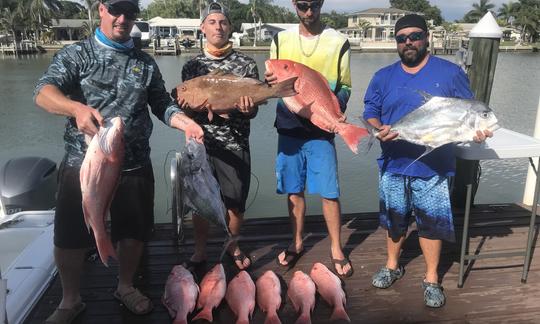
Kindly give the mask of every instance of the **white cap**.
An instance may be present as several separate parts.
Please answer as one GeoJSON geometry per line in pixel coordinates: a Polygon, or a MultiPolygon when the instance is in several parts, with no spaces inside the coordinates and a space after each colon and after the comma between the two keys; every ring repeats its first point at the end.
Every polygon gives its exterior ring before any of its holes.
{"type": "Polygon", "coordinates": [[[496,21],[491,12],[488,11],[484,16],[473,28],[469,33],[469,37],[474,38],[496,38],[500,39],[502,36],[502,31],[496,21]]]}

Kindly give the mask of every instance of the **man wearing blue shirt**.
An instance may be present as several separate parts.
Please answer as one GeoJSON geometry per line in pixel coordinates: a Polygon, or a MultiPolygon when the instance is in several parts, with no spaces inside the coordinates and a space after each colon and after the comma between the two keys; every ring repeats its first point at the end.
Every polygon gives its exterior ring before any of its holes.
{"type": "MultiPolygon", "coordinates": [[[[429,45],[427,24],[422,16],[411,14],[400,18],[395,25],[395,37],[397,44],[397,50],[401,60],[378,71],[371,81],[364,98],[365,108],[363,116],[368,123],[379,130],[377,137],[380,141],[382,153],[378,161],[380,172],[379,180],[380,210],[380,225],[387,230],[387,264],[374,274],[372,284],[378,288],[387,288],[404,275],[404,269],[399,264],[399,255],[405,238],[410,217],[414,213],[417,225],[420,245],[425,259],[426,267],[425,277],[422,284],[424,291],[424,301],[427,307],[440,307],[444,305],[445,299],[437,272],[442,244],[442,240],[455,241],[455,236],[449,195],[447,178],[453,175],[455,170],[454,146],[448,143],[416,161],[425,151],[425,147],[399,140],[393,141],[399,134],[390,131],[392,125],[403,117],[423,104],[423,98],[418,91],[423,91],[435,96],[464,98],[468,99],[473,97],[466,74],[456,65],[445,60],[429,55],[427,49],[429,45]]],[[[490,131],[478,132],[475,141],[482,141],[487,137],[492,135],[490,131]]]]}

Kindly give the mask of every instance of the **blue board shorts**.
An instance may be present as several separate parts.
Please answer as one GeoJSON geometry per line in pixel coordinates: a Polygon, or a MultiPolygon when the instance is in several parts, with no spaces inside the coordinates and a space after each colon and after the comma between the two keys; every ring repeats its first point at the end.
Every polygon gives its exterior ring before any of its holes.
{"type": "Polygon", "coordinates": [[[304,192],[307,185],[308,194],[318,194],[324,198],[329,199],[334,199],[338,198],[340,194],[339,190],[337,166],[337,157],[333,139],[304,139],[292,137],[280,134],[278,138],[278,151],[276,162],[277,194],[295,194],[304,192]]]}
{"type": "Polygon", "coordinates": [[[388,235],[396,240],[407,233],[409,221],[414,213],[416,220],[419,237],[436,240],[455,241],[455,235],[449,193],[447,177],[437,175],[429,178],[423,178],[407,176],[386,172],[379,176],[380,216],[380,223],[382,227],[388,230],[388,235]]]}

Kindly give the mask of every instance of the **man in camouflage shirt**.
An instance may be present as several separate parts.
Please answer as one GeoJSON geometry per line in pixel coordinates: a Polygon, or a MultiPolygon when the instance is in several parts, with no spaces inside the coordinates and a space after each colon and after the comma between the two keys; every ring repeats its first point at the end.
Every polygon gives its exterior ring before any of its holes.
{"type": "Polygon", "coordinates": [[[59,272],[63,290],[62,300],[53,314],[47,319],[46,323],[70,323],[84,310],[85,305],[81,300],[79,288],[85,254],[94,243],[93,236],[88,233],[83,217],[79,172],[87,147],[84,135],[93,136],[106,119],[120,116],[124,123],[125,155],[121,179],[111,206],[111,228],[112,240],[117,243],[119,267],[118,285],[114,295],[134,314],[145,314],[152,310],[152,302],[133,286],[133,278],[146,241],[153,229],[154,180],[150,156],[149,140],[152,130],[152,123],[148,109],[150,104],[152,113],[167,125],[184,131],[187,139],[192,137],[202,143],[203,129],[183,113],[169,97],[157,65],[150,56],[135,48],[129,35],[139,9],[137,0],[108,0],[99,4],[100,26],[93,37],[66,47],[57,53],[47,71],[38,82],[35,91],[35,103],[48,112],[68,117],[64,136],[66,153],[59,172],[59,185],[55,218],[55,259],[59,272]]]}
{"type": "MultiPolygon", "coordinates": [[[[250,184],[251,169],[249,143],[250,125],[250,120],[256,116],[258,110],[250,96],[243,96],[234,111],[230,113],[228,120],[217,115],[210,122],[206,112],[193,112],[181,98],[179,103],[181,107],[185,109],[187,114],[204,128],[204,141],[209,158],[220,186],[225,205],[228,212],[229,229],[234,236],[239,234],[250,184]]],[[[256,63],[252,58],[233,50],[229,39],[232,28],[226,7],[217,2],[212,2],[203,12],[203,21],[200,28],[206,35],[207,42],[203,53],[185,64],[182,71],[182,80],[186,81],[199,76],[205,75],[218,69],[224,72],[246,77],[258,79],[258,72],[256,63]]],[[[206,243],[209,225],[207,221],[197,215],[193,215],[193,221],[195,229],[195,252],[187,263],[187,267],[197,272],[206,261],[206,243]]],[[[239,269],[245,269],[250,266],[251,261],[239,248],[236,244],[232,244],[228,251],[239,269]]]]}

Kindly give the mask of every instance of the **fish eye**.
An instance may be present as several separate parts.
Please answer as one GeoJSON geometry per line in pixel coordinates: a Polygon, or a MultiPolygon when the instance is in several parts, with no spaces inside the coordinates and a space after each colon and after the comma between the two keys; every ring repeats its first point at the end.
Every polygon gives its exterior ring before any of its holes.
{"type": "Polygon", "coordinates": [[[483,112],[481,115],[481,117],[486,118],[490,117],[489,116],[489,113],[487,112],[483,112]]]}
{"type": "Polygon", "coordinates": [[[182,86],[181,89],[181,91],[186,91],[187,89],[187,87],[186,86],[182,86]]]}
{"type": "Polygon", "coordinates": [[[286,63],[284,66],[285,71],[286,69],[287,71],[289,67],[286,63]]]}

